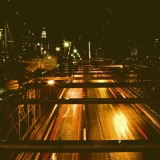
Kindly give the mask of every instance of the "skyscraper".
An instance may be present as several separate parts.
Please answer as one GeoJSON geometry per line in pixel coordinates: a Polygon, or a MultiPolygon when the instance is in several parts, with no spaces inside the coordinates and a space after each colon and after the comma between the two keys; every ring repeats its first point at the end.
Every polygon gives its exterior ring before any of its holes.
{"type": "Polygon", "coordinates": [[[99,37],[98,50],[101,50],[101,52],[108,53],[110,53],[112,50],[112,37],[113,37],[112,33],[113,35],[112,30],[113,30],[112,27],[113,27],[112,24],[112,12],[111,8],[108,8],[107,12],[103,20],[100,25],[100,29],[101,28],[99,32],[99,37]]]}
{"type": "Polygon", "coordinates": [[[25,30],[23,34],[22,35],[22,50],[23,56],[27,58],[27,57],[31,57],[31,58],[35,56],[35,43],[36,45],[35,37],[34,33],[29,30],[25,30]]]}
{"type": "Polygon", "coordinates": [[[48,40],[47,32],[44,26],[41,33],[41,39],[40,48],[41,54],[45,56],[47,54],[51,54],[53,52],[52,45],[49,39],[48,40]]]}
{"type": "Polygon", "coordinates": [[[43,39],[47,38],[47,36],[46,31],[44,26],[43,29],[41,33],[41,38],[43,39]]]}
{"type": "Polygon", "coordinates": [[[160,42],[158,38],[155,38],[154,40],[153,49],[154,47],[153,51],[155,56],[160,56],[160,52],[159,54],[160,51],[159,49],[160,45],[160,42]]]}

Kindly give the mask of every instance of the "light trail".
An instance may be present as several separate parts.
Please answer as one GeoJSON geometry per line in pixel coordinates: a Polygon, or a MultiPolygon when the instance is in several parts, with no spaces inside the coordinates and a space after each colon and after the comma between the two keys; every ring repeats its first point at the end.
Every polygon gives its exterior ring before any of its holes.
{"type": "MultiPolygon", "coordinates": [[[[57,139],[57,141],[59,136],[62,139],[64,139],[63,134],[67,128],[67,125],[64,130],[61,130],[62,126],[63,123],[67,123],[68,117],[69,119],[71,115],[72,117],[72,124],[69,125],[73,126],[75,127],[71,127],[70,126],[70,130],[72,128],[73,132],[73,134],[72,136],[74,140],[76,140],[80,139],[81,124],[82,114],[83,105],[81,104],[72,104],[74,105],[67,104],[69,105],[66,104],[62,105],[62,109],[60,111],[53,129],[52,128],[52,133],[49,138],[50,140],[54,140],[57,139]]],[[[65,97],[66,98],[75,98],[82,97],[83,93],[83,89],[81,88],[75,89],[77,88],[69,88],[65,97]]],[[[63,153],[59,154],[55,153],[45,153],[42,158],[42,160],[46,160],[51,158],[57,159],[60,157],[62,158],[70,155],[70,154],[63,153]]],[[[72,153],[71,156],[71,159],[74,160],[78,160],[79,154],[77,153],[72,153]]],[[[73,83],[76,82],[75,80],[73,83]]]]}

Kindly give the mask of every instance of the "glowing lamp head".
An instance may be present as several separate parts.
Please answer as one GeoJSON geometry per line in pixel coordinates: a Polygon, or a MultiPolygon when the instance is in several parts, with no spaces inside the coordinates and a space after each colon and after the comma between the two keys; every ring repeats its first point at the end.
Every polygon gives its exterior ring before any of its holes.
{"type": "Polygon", "coordinates": [[[64,47],[68,47],[69,46],[69,42],[64,42],[64,47]]]}
{"type": "Polygon", "coordinates": [[[60,47],[56,47],[56,51],[60,51],[60,47]]]}
{"type": "Polygon", "coordinates": [[[50,80],[47,82],[49,85],[53,85],[54,84],[54,80],[50,80]]]}
{"type": "Polygon", "coordinates": [[[77,53],[77,49],[74,49],[73,52],[76,53],[77,53]]]}

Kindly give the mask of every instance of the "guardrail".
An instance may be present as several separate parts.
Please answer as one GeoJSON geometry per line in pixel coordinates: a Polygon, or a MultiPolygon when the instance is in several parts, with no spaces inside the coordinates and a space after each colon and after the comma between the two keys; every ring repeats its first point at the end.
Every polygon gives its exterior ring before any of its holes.
{"type": "Polygon", "coordinates": [[[66,104],[127,104],[144,103],[160,103],[160,98],[68,98],[62,99],[64,98],[59,99],[55,99],[51,98],[53,99],[31,99],[13,100],[2,100],[1,99],[0,104],[33,104],[66,104]]]}
{"type": "Polygon", "coordinates": [[[20,152],[41,152],[70,153],[79,152],[84,153],[109,152],[142,152],[146,151],[151,152],[158,152],[160,149],[160,141],[144,140],[53,140],[47,141],[49,140],[44,141],[40,140],[34,140],[28,141],[22,140],[24,141],[20,141],[11,143],[7,142],[2,142],[0,145],[0,150],[1,152],[5,151],[20,152]]]}

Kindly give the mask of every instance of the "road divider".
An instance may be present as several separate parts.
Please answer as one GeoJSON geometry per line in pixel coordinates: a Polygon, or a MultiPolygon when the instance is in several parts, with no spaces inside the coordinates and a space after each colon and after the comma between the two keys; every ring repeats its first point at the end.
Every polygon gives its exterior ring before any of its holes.
{"type": "Polygon", "coordinates": [[[86,140],[86,128],[83,128],[83,140],[86,140]]]}

